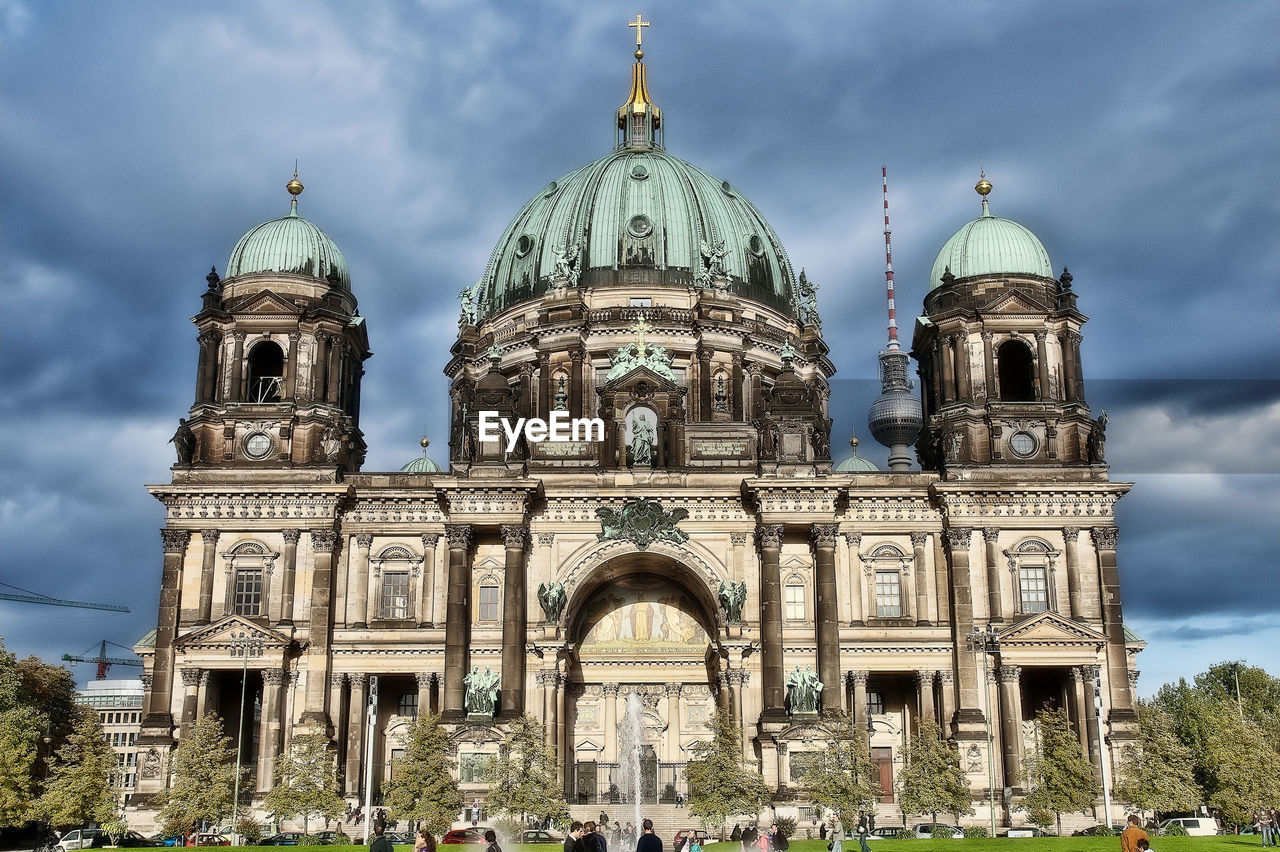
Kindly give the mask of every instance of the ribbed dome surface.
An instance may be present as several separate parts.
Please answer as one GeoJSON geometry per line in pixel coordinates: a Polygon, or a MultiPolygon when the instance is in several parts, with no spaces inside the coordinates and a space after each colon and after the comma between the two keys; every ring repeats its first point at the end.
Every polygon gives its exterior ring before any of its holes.
{"type": "Polygon", "coordinates": [[[409,473],[434,473],[441,472],[441,468],[438,463],[427,457],[424,452],[423,455],[415,458],[401,467],[399,471],[409,473]]]}
{"type": "Polygon", "coordinates": [[[792,312],[793,271],[779,238],[758,210],[732,186],[696,167],[660,150],[631,148],[613,152],[548,185],[522,207],[496,245],[487,268],[481,297],[487,315],[544,292],[555,268],[556,251],[582,247],[577,267],[581,286],[612,281],[614,269],[654,269],[653,279],[675,286],[687,286],[704,267],[703,247],[714,249],[723,241],[723,268],[731,281],[730,292],[792,312]]]}
{"type": "Polygon", "coordinates": [[[956,279],[989,274],[1024,274],[1053,279],[1053,273],[1048,254],[1039,239],[1028,229],[1016,222],[991,215],[984,206],[983,215],[965,225],[944,244],[933,265],[930,278],[930,289],[941,287],[941,278],[948,267],[956,279]]]}
{"type": "Polygon", "coordinates": [[[837,472],[875,472],[880,469],[872,462],[857,455],[855,450],[853,455],[841,461],[834,469],[837,472]]]}
{"type": "Polygon", "coordinates": [[[266,222],[247,232],[237,243],[227,264],[225,277],[273,272],[302,275],[318,279],[346,291],[350,291],[350,280],[347,262],[335,243],[317,226],[292,212],[287,216],[266,222]]]}

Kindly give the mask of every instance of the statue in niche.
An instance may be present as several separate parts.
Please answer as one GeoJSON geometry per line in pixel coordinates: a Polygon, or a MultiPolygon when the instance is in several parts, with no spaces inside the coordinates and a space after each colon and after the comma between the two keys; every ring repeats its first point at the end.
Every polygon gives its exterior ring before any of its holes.
{"type": "Polygon", "coordinates": [[[326,462],[332,463],[337,461],[341,447],[341,442],[337,428],[334,423],[330,423],[326,428],[324,432],[320,443],[321,451],[326,462]]]}
{"type": "Polygon", "coordinates": [[[174,444],[177,455],[178,465],[188,465],[192,464],[195,446],[195,436],[186,419],[180,417],[178,427],[170,441],[174,444]]]}
{"type": "Polygon", "coordinates": [[[463,288],[458,295],[461,308],[461,314],[459,320],[459,327],[474,326],[478,320],[478,310],[477,301],[484,281],[480,280],[468,287],[463,288]]]}
{"type": "Polygon", "coordinates": [[[537,591],[537,598],[544,613],[545,620],[550,624],[558,621],[567,602],[567,598],[564,584],[560,582],[544,583],[539,584],[537,591]]]}
{"type": "Polygon", "coordinates": [[[630,446],[632,453],[634,466],[652,466],[652,451],[656,436],[655,428],[649,423],[645,414],[640,413],[632,424],[632,438],[630,446]]]}
{"type": "Polygon", "coordinates": [[[742,621],[742,610],[746,599],[747,591],[745,582],[740,582],[736,584],[721,581],[718,588],[718,600],[725,614],[726,621],[730,623],[738,623],[742,621]]]}
{"type": "Polygon", "coordinates": [[[716,412],[728,412],[728,397],[725,378],[723,375],[718,375],[716,385],[713,397],[713,407],[716,412]]]}
{"type": "Polygon", "coordinates": [[[1106,411],[1104,408],[1097,419],[1092,422],[1086,442],[1087,457],[1090,464],[1103,464],[1105,460],[1105,448],[1106,430],[1109,419],[1106,411]]]}
{"type": "Polygon", "coordinates": [[[581,244],[576,244],[566,249],[563,245],[555,247],[553,251],[555,259],[551,286],[555,289],[566,287],[576,287],[579,279],[578,263],[581,251],[581,244]]]}
{"type": "Polygon", "coordinates": [[[568,400],[565,377],[562,376],[558,378],[557,389],[554,396],[553,406],[553,410],[557,410],[564,411],[568,409],[568,400]]]}
{"type": "Polygon", "coordinates": [[[787,679],[788,697],[792,714],[811,713],[816,713],[824,684],[820,681],[812,666],[808,666],[803,669],[797,666],[787,679]]]}
{"type": "Polygon", "coordinates": [[[758,419],[755,423],[758,434],[758,454],[761,459],[772,459],[776,457],[778,433],[776,424],[758,419]]]}
{"type": "Polygon", "coordinates": [[[830,459],[830,423],[820,423],[815,426],[811,437],[811,441],[814,451],[814,457],[818,460],[823,460],[830,459]]]}
{"type": "Polygon", "coordinates": [[[473,666],[469,674],[464,677],[466,712],[471,715],[493,716],[495,711],[499,686],[499,676],[495,674],[487,666],[482,673],[477,666],[473,666]]]}

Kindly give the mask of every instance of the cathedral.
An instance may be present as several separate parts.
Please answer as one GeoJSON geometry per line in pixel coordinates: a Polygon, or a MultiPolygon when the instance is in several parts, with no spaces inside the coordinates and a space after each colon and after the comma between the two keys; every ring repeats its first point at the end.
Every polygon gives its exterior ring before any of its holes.
{"type": "Polygon", "coordinates": [[[763,214],[733,185],[667,152],[665,115],[650,97],[643,51],[637,43],[626,101],[614,112],[615,146],[598,159],[548,183],[516,212],[475,283],[460,294],[461,319],[447,364],[449,441],[436,463],[427,448],[397,471],[365,471],[360,391],[378,321],[358,311],[359,278],[330,236],[298,212],[303,185],[294,175],[289,213],[248,230],[199,297],[195,399],[173,439],[178,458],[170,482],[148,488],[166,509],[157,629],[142,642],[145,696],[133,809],[143,816],[167,782],[166,758],[202,713],[243,720],[242,751],[254,805],[271,786],[275,764],[298,731],[323,731],[335,745],[340,782],[351,803],[377,797],[419,711],[442,716],[465,800],[486,799],[483,771],[511,718],[530,713],[544,724],[568,801],[579,815],[638,798],[658,812],[686,792],[683,768],[718,708],[742,725],[744,757],[765,778],[779,812],[810,817],[802,776],[823,751],[822,713],[847,712],[866,733],[882,782],[881,824],[895,822],[893,783],[911,732],[930,718],[957,744],[980,824],[1013,819],[1037,709],[1064,707],[1102,778],[1135,728],[1135,656],[1144,645],[1122,622],[1114,504],[1130,487],[1110,480],[1104,458],[1105,417],[1090,412],[1080,353],[1084,317],[1068,272],[1056,274],[1038,237],[990,209],[988,180],[977,183],[979,213],[941,247],[929,278],[908,349],[899,345],[891,262],[886,264],[890,326],[869,430],[890,449],[889,471],[856,456],[833,460],[828,406],[833,372],[814,285],[794,264],[763,214]],[[619,771],[625,749],[639,754],[640,789],[619,771]]]}

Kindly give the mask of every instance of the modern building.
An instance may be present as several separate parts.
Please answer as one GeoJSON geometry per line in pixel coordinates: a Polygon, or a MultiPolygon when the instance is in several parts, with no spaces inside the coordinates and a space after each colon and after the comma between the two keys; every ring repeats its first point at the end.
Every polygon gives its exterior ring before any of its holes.
{"type": "Polygon", "coordinates": [[[122,803],[127,802],[137,786],[138,738],[141,726],[144,703],[144,686],[140,679],[104,679],[89,681],[83,690],[76,692],[76,703],[97,711],[107,741],[116,755],[117,767],[112,779],[112,785],[119,793],[122,803]]]}
{"type": "Polygon", "coordinates": [[[881,359],[885,392],[870,421],[873,434],[894,448],[889,472],[859,458],[833,462],[828,405],[833,371],[812,281],[795,265],[766,218],[735,186],[667,152],[665,116],[649,96],[643,53],[637,48],[627,100],[611,116],[617,144],[595,161],[549,182],[519,209],[462,299],[462,317],[448,363],[450,439],[438,465],[424,453],[397,471],[365,471],[360,393],[372,332],[357,308],[358,283],[334,240],[300,213],[296,175],[289,214],[251,228],[235,246],[221,276],[211,271],[195,321],[200,349],[193,405],[177,436],[172,481],[149,488],[166,509],[158,632],[145,655],[147,687],[139,791],[161,790],[166,756],[199,714],[246,715],[244,751],[259,796],[296,731],[323,731],[336,742],[344,790],[354,799],[362,789],[366,707],[372,677],[379,679],[374,784],[386,778],[407,724],[420,710],[438,711],[449,725],[465,795],[484,797],[479,767],[496,751],[504,721],[524,712],[543,720],[570,802],[592,807],[626,796],[618,743],[639,738],[643,800],[669,803],[683,788],[682,767],[718,707],[743,725],[746,757],[756,764],[783,808],[804,806],[801,772],[823,749],[818,712],[847,711],[868,729],[892,814],[892,776],[918,719],[932,718],[958,743],[981,823],[994,788],[1002,822],[1022,792],[1021,759],[1035,733],[1029,717],[1045,703],[1066,708],[1092,761],[1101,767],[1133,733],[1136,638],[1122,624],[1114,506],[1130,486],[1109,480],[1102,431],[1087,402],[1076,291],[1029,229],[991,212],[984,178],[975,216],[942,247],[929,280],[906,282],[911,298],[924,297],[908,357],[893,336],[881,359]],[[487,417],[596,420],[563,441],[485,434],[487,417]],[[909,392],[909,356],[919,365],[919,396],[909,392]]]}

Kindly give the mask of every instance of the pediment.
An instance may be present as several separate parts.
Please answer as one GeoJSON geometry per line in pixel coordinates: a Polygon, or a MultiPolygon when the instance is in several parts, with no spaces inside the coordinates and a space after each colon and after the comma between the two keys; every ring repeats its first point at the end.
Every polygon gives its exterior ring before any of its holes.
{"type": "Polygon", "coordinates": [[[230,615],[212,624],[177,638],[174,643],[175,648],[181,651],[201,650],[206,651],[210,650],[225,651],[233,647],[232,638],[247,634],[251,639],[261,642],[266,649],[284,649],[289,647],[292,640],[287,636],[279,632],[255,623],[251,620],[239,615],[230,615]]]}
{"type": "Polygon", "coordinates": [[[644,365],[638,365],[627,373],[608,382],[604,385],[603,389],[609,391],[628,390],[636,386],[641,382],[646,382],[652,387],[667,389],[677,389],[678,385],[644,365]]]}
{"type": "Polygon", "coordinates": [[[284,314],[293,315],[299,315],[303,312],[294,303],[270,290],[263,290],[249,297],[232,309],[232,313],[239,313],[274,315],[284,314]]]}
{"type": "Polygon", "coordinates": [[[1020,290],[1014,289],[1001,295],[980,309],[981,314],[1008,314],[1017,315],[1031,313],[1048,313],[1051,309],[1020,290]]]}
{"type": "Polygon", "coordinates": [[[1028,618],[1000,633],[1000,644],[1037,645],[1053,645],[1074,644],[1094,646],[1105,642],[1107,637],[1087,626],[1052,612],[1046,612],[1028,618]]]}

